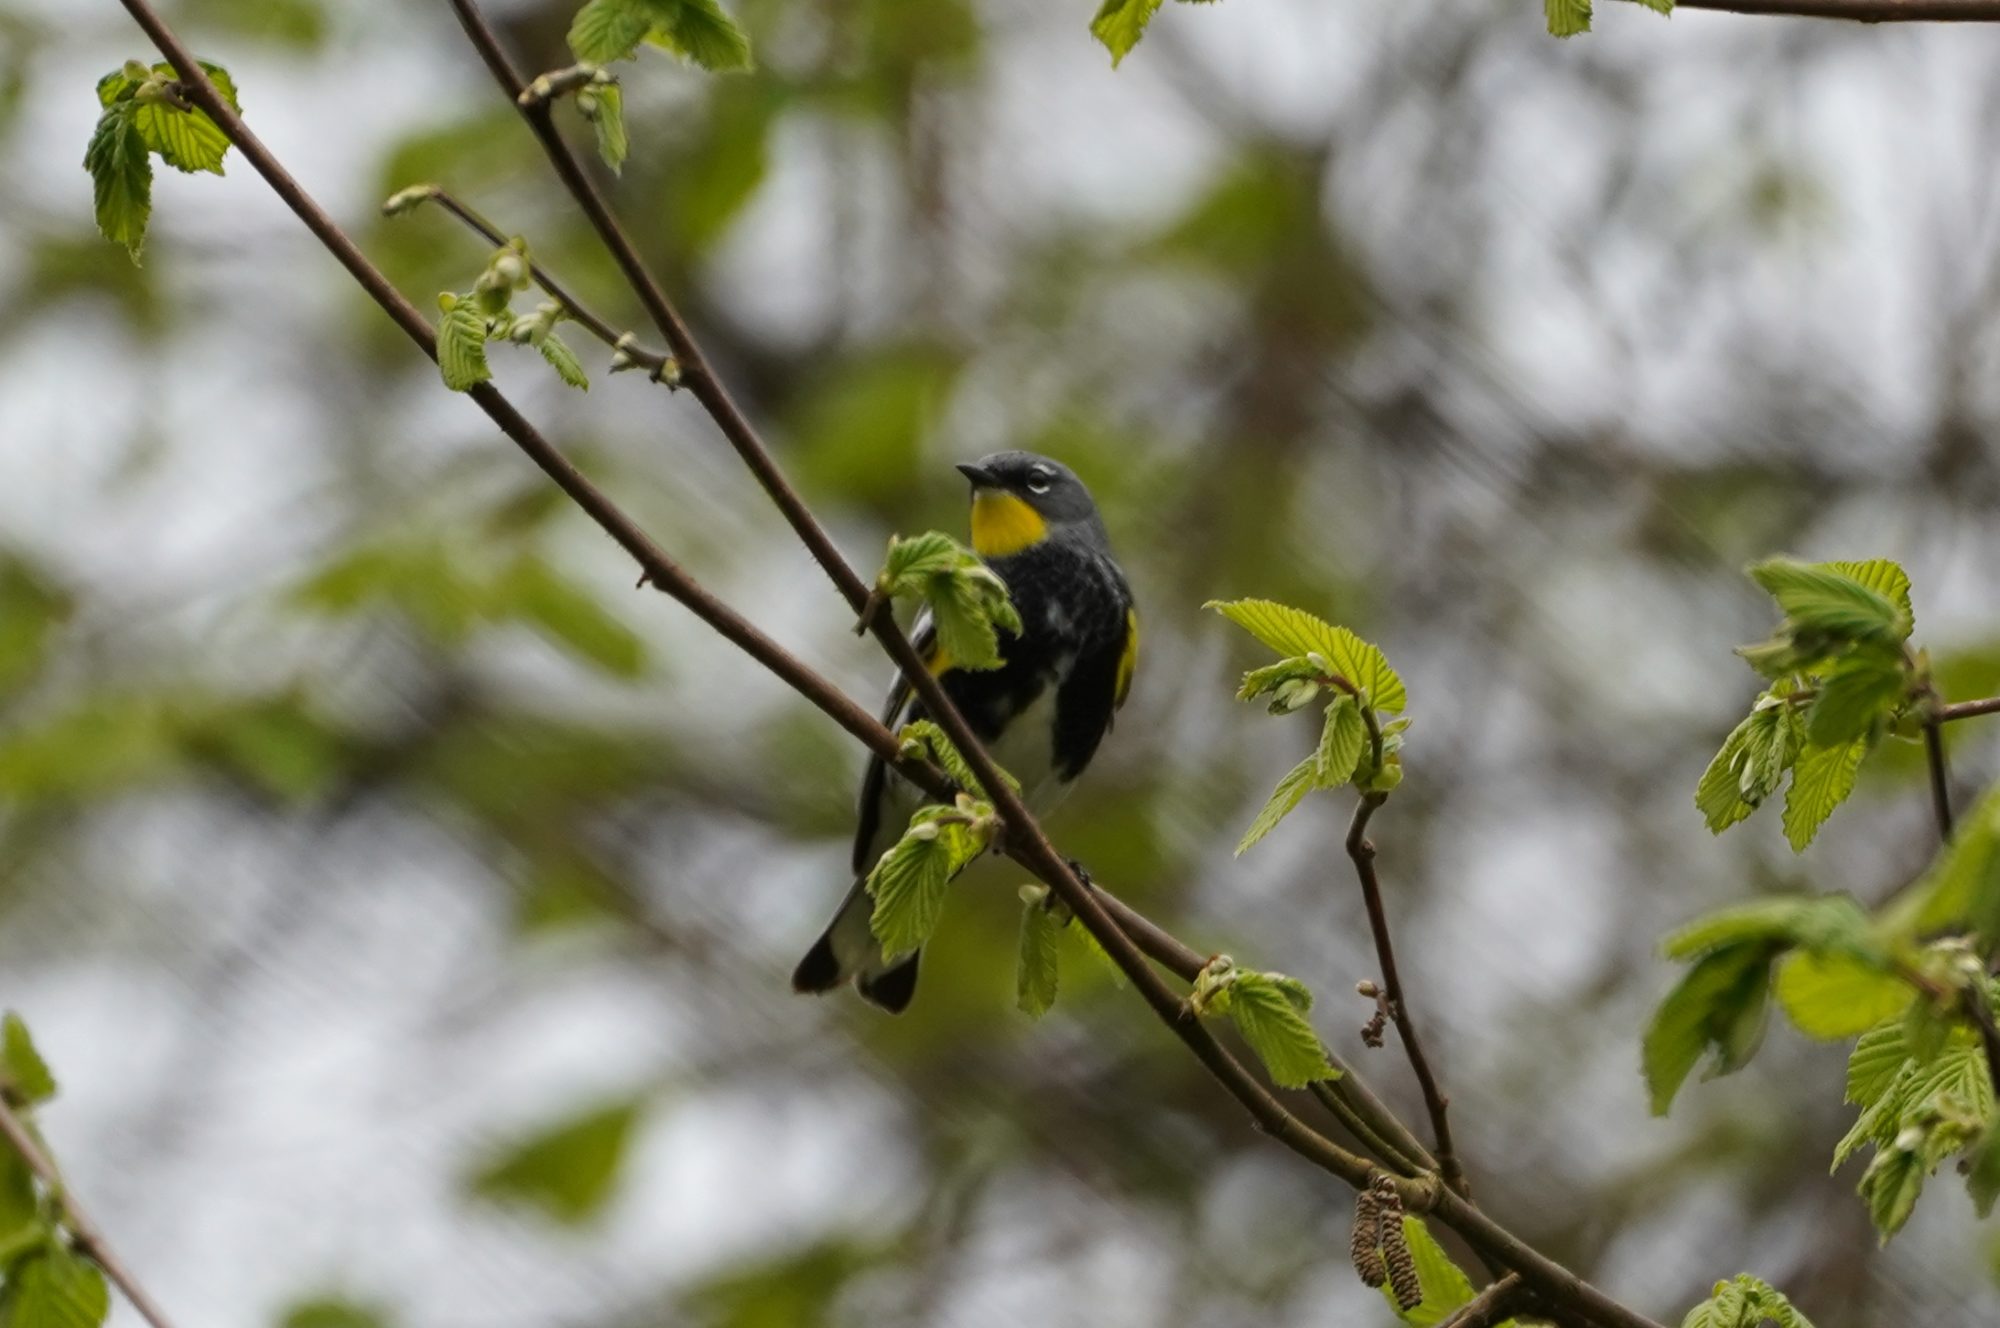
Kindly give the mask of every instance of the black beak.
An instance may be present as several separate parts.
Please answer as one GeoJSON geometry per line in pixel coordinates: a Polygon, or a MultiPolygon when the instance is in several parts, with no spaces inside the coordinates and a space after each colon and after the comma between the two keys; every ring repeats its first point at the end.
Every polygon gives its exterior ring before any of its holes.
{"type": "Polygon", "coordinates": [[[971,483],[976,488],[990,488],[999,487],[999,480],[988,470],[974,463],[957,463],[956,467],[971,483]]]}

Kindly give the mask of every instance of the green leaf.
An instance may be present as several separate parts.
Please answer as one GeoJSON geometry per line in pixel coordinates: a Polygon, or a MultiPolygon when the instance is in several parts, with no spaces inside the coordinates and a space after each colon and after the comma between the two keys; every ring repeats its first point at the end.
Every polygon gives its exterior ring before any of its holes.
{"type": "Polygon", "coordinates": [[[1354,774],[1368,741],[1366,725],[1355,699],[1346,693],[1340,693],[1328,708],[1320,742],[1314,754],[1314,785],[1323,789],[1337,788],[1347,784],[1354,774]]]}
{"type": "Polygon", "coordinates": [[[10,1147],[0,1143],[0,1277],[15,1258],[50,1239],[54,1230],[43,1212],[34,1176],[24,1158],[10,1147]]]}
{"type": "Polygon", "coordinates": [[[1302,1011],[1311,1001],[1302,984],[1286,976],[1239,969],[1210,1009],[1229,1015],[1243,1038],[1262,1061],[1275,1084],[1287,1088],[1301,1088],[1313,1082],[1337,1078],[1339,1073],[1328,1063],[1325,1050],[1302,1011]]]}
{"type": "Polygon", "coordinates": [[[286,1310],[279,1322],[281,1328],[389,1328],[390,1320],[381,1310],[375,1307],[332,1296],[316,1296],[295,1304],[286,1310]]]}
{"type": "Polygon", "coordinates": [[[538,344],[539,351],[565,384],[580,390],[587,390],[589,385],[586,373],[580,361],[572,349],[554,332],[549,332],[538,344]]]}
{"type": "Polygon", "coordinates": [[[1017,970],[1017,1007],[1032,1018],[1040,1018],[1053,1006],[1057,993],[1059,968],[1057,942],[1065,924],[1047,907],[1046,891],[1036,892],[1032,898],[1024,888],[1024,907],[1021,924],[1017,970]]]}
{"type": "Polygon", "coordinates": [[[1872,947],[1870,918],[1853,899],[1843,895],[1810,896],[1780,896],[1718,910],[1674,931],[1662,943],[1662,952],[1667,958],[1686,959],[1746,942],[1785,944],[1821,951],[1835,950],[1857,954],[1869,953],[1872,947]]]}
{"type": "Polygon", "coordinates": [[[746,71],[754,67],[750,41],[716,0],[646,0],[647,9],[654,15],[655,24],[646,39],[710,72],[746,71]]]}
{"type": "Polygon", "coordinates": [[[610,676],[629,679],[643,676],[647,665],[644,642],[621,621],[606,611],[588,591],[560,575],[543,559],[530,555],[518,559],[491,587],[490,611],[530,624],[550,639],[610,676]]]}
{"type": "Polygon", "coordinates": [[[1448,1320],[1454,1312],[1473,1299],[1474,1289],[1469,1279],[1432,1236],[1424,1222],[1414,1215],[1404,1214],[1401,1219],[1405,1242],[1409,1248],[1423,1296],[1414,1308],[1404,1310],[1398,1306],[1391,1287],[1385,1283],[1380,1289],[1390,1308],[1403,1323],[1419,1328],[1431,1328],[1448,1320]]]}
{"type": "Polygon", "coordinates": [[[93,178],[95,217],[100,232],[111,241],[124,245],[135,264],[139,258],[150,213],[151,162],[135,121],[136,104],[128,101],[116,103],[103,112],[87,147],[83,165],[93,178]]]}
{"type": "Polygon", "coordinates": [[[1555,37],[1564,38],[1587,32],[1591,26],[1592,12],[1592,0],[1544,0],[1545,18],[1548,32],[1555,37]]]}
{"type": "Polygon", "coordinates": [[[1983,1123],[1994,1116],[1994,1100],[1983,1051],[1975,1034],[1959,1024],[1948,1027],[1943,1042],[1927,1056],[1912,1053],[1906,1026],[1897,1028],[1893,1049],[1901,1054],[1883,1083],[1884,1061],[1892,1046],[1873,1030],[1863,1038],[1850,1060],[1848,1098],[1855,1102],[1870,1098],[1850,1131],[1835,1147],[1832,1166],[1837,1170],[1864,1144],[1872,1144],[1879,1151],[1891,1147],[1915,1117],[1935,1113],[1941,1103],[1957,1103],[1966,1115],[1983,1123]]]}
{"type": "Polygon", "coordinates": [[[1815,746],[1832,747],[1864,737],[1903,699],[1909,681],[1899,658],[1876,650],[1856,650],[1841,658],[1826,675],[1807,715],[1808,738],[1815,746]]]}
{"type": "MultiPolygon", "coordinates": [[[[978,797],[986,797],[986,792],[969,764],[941,728],[928,719],[915,721],[903,727],[898,734],[899,741],[905,748],[915,745],[918,754],[935,761],[959,788],[978,797]]],[[[1002,773],[1010,787],[1019,790],[1019,782],[1003,769],[1002,773]]]]}
{"type": "Polygon", "coordinates": [[[601,65],[632,57],[656,20],[642,0],[590,0],[575,15],[567,35],[568,45],[579,62],[601,65]]]}
{"type": "Polygon", "coordinates": [[[1733,1072],[1748,1061],[1762,1037],[1773,950],[1770,945],[1752,942],[1732,944],[1708,954],[1693,965],[1656,1011],[1644,1037],[1643,1064],[1654,1114],[1664,1116],[1689,1072],[1712,1047],[1714,1056],[1707,1078],[1733,1072]]]}
{"type": "Polygon", "coordinates": [[[596,1107],[522,1140],[482,1165],[469,1180],[472,1191],[480,1197],[495,1202],[524,1204],[565,1225],[579,1225],[601,1212],[613,1192],[644,1104],[634,1098],[596,1107]]]}
{"type": "Polygon", "coordinates": [[[1313,786],[1317,760],[1316,755],[1303,761],[1284,776],[1235,849],[1235,854],[1239,856],[1269,833],[1283,818],[1293,810],[1313,786]]]}
{"type": "Polygon", "coordinates": [[[1808,1320],[1792,1306],[1788,1299],[1764,1281],[1741,1273],[1735,1279],[1715,1284],[1712,1298],[1693,1308],[1683,1320],[1682,1328],[1761,1328],[1767,1321],[1781,1328],[1813,1328],[1808,1320]]]}
{"type": "Polygon", "coordinates": [[[900,595],[921,595],[928,578],[937,574],[953,572],[977,562],[977,556],[949,536],[937,531],[929,531],[912,537],[892,536],[878,584],[885,593],[900,595]]]}
{"type": "Polygon", "coordinates": [[[1912,624],[1910,615],[1882,593],[1825,565],[1813,565],[1785,559],[1773,559],[1750,566],[1749,575],[1770,594],[1797,629],[1844,641],[1900,641],[1908,637],[1912,624]]]}
{"type": "Polygon", "coordinates": [[[1797,759],[1785,802],[1783,824],[1788,841],[1796,853],[1805,850],[1831,813],[1851,794],[1860,762],[1869,747],[1864,737],[1850,742],[1833,746],[1808,745],[1797,759]]]}
{"type": "Polygon", "coordinates": [[[1110,51],[1114,70],[1139,42],[1162,0],[1105,0],[1090,24],[1091,33],[1110,51]]]}
{"type": "Polygon", "coordinates": [[[1970,1152],[1967,1162],[1967,1188],[1979,1218],[1984,1219],[1991,1216],[1996,1200],[2000,1198],[2000,1121],[1988,1127],[1977,1145],[1970,1152]]]}
{"type": "Polygon", "coordinates": [[[1748,817],[1757,805],[1742,796],[1742,774],[1752,731],[1770,722],[1760,718],[1766,711],[1754,711],[1730,732],[1698,783],[1694,799],[1709,829],[1716,834],[1748,817]]]}
{"type": "MultiPolygon", "coordinates": [[[[1882,596],[1895,604],[1902,614],[1913,620],[1910,579],[1902,567],[1893,561],[1880,558],[1860,561],[1834,561],[1815,564],[1820,569],[1840,575],[1882,596]]],[[[1670,0],[1658,0],[1671,8],[1670,0]]]]}
{"type": "Polygon", "coordinates": [[[1988,790],[1958,822],[1953,840],[1944,847],[1923,876],[1890,906],[1885,915],[1884,927],[1893,933],[1909,936],[1952,928],[1973,927],[1984,942],[2000,936],[2000,784],[1988,790]]]}
{"type": "Polygon", "coordinates": [[[0,1022],[0,1081],[11,1099],[33,1106],[55,1097],[57,1084],[49,1068],[34,1045],[26,1023],[17,1012],[9,1011],[0,1022]]]}
{"type": "Polygon", "coordinates": [[[918,810],[902,838],[885,852],[869,876],[866,887],[874,900],[870,928],[887,956],[896,957],[916,951],[931,937],[941,916],[946,892],[951,880],[984,849],[989,835],[963,823],[956,809],[932,806],[918,810]]]}
{"type": "Polygon", "coordinates": [[[1906,1223],[1922,1190],[1927,1169],[1923,1158],[1916,1150],[1890,1146],[1878,1152],[1861,1179],[1859,1191],[1873,1221],[1884,1242],[1906,1223]]]}
{"type": "Polygon", "coordinates": [[[1004,582],[982,565],[931,578],[927,596],[939,647],[953,668],[984,670],[1001,668],[1006,662],[1000,650],[998,632],[1001,628],[1018,637],[1023,627],[1011,603],[1004,582]]]}
{"type": "Polygon", "coordinates": [[[449,389],[462,392],[491,378],[485,355],[485,344],[488,338],[488,320],[479,310],[473,297],[466,295],[458,298],[445,309],[437,333],[438,362],[442,379],[449,389]]]}
{"type": "Polygon", "coordinates": [[[1901,1018],[1863,1032],[1850,1056],[1846,1079],[1845,1102],[1865,1107],[1873,1105],[1886,1093],[1910,1057],[1910,1053],[1901,1018]]]}
{"type": "Polygon", "coordinates": [[[15,1267],[8,1281],[5,1301],[8,1328],[99,1328],[109,1314],[109,1293],[104,1277],[94,1265],[60,1245],[53,1245],[15,1267]]]}
{"type": "Polygon", "coordinates": [[[1329,668],[1352,683],[1376,709],[1399,714],[1407,704],[1406,688],[1379,649],[1343,627],[1337,627],[1306,612],[1267,600],[1246,599],[1235,601],[1210,601],[1203,606],[1216,610],[1286,658],[1317,654],[1327,661],[1329,668]]]}
{"type": "Polygon", "coordinates": [[[622,89],[618,83],[612,82],[594,88],[595,105],[590,117],[594,127],[597,147],[601,158],[614,173],[622,173],[622,164],[629,152],[629,142],[622,110],[622,89]]]}
{"type": "Polygon", "coordinates": [[[1780,1006],[1798,1029],[1810,1037],[1833,1041],[1855,1037],[1888,1020],[1900,1017],[1914,997],[1913,989],[1890,972],[1847,955],[1798,952],[1787,955],[1776,970],[1773,989],[1780,1006]]]}
{"type": "Polygon", "coordinates": [[[139,104],[132,113],[135,127],[148,148],[159,154],[167,164],[188,173],[205,171],[223,175],[223,162],[230,144],[222,129],[201,109],[182,110],[166,103],[139,104]]]}

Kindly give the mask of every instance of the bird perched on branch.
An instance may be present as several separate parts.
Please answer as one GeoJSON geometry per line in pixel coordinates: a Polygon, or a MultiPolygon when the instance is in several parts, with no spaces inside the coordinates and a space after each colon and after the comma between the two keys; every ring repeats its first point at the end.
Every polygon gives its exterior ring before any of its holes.
{"type": "MultiPolygon", "coordinates": [[[[940,648],[925,615],[917,620],[913,642],[957,709],[996,761],[1020,782],[1024,799],[1038,817],[1053,808],[1087,767],[1129,691],[1137,658],[1138,628],[1131,590],[1111,551],[1108,535],[1089,491],[1069,468],[1046,457],[1007,450],[957,467],[971,483],[971,540],[974,552],[1003,580],[1022,623],[1019,635],[1001,631],[1002,667],[982,671],[958,667],[940,648]]],[[[892,1013],[905,1009],[914,994],[920,953],[885,955],[871,928],[872,898],[865,887],[869,872],[928,798],[875,755],[871,756],[861,787],[852,861],[855,880],[829,926],[793,972],[793,986],[800,992],[824,992],[852,980],[863,997],[892,1013]]],[[[891,689],[882,718],[892,729],[929,716],[900,675],[891,689]]]]}

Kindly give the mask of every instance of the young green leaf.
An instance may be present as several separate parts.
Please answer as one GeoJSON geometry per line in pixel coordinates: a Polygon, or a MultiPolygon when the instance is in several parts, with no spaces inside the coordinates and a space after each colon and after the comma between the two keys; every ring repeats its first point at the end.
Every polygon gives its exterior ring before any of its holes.
{"type": "Polygon", "coordinates": [[[1795,852],[1803,852],[1831,813],[1851,794],[1860,762],[1869,747],[1864,737],[1849,742],[1831,746],[1809,745],[1799,754],[1785,801],[1783,825],[1788,841],[1795,852]]]}
{"type": "Polygon", "coordinates": [[[438,363],[443,381],[450,390],[462,392],[491,378],[485,354],[489,326],[487,317],[480,312],[473,297],[468,296],[440,296],[440,304],[445,314],[439,324],[437,336],[438,363]]]}
{"type": "Polygon", "coordinates": [[[1407,701],[1405,687],[1380,650],[1343,627],[1335,626],[1309,613],[1267,600],[1247,599],[1235,601],[1210,601],[1203,606],[1216,610],[1286,658],[1318,655],[1325,660],[1330,671],[1348,679],[1375,709],[1400,714],[1407,701]]]}
{"type": "Polygon", "coordinates": [[[1969,1153],[1966,1166],[1967,1188],[1978,1216],[1982,1219],[1989,1217],[2000,1194],[2000,1120],[1988,1125],[1979,1141],[1969,1153]]]}
{"type": "Polygon", "coordinates": [[[940,649],[956,668],[987,670],[1000,668],[1006,663],[999,646],[999,628],[1018,635],[1022,624],[1007,597],[1004,583],[984,567],[933,578],[927,596],[940,649]]]}
{"type": "Polygon", "coordinates": [[[1355,699],[1346,693],[1340,693],[1327,709],[1321,740],[1314,754],[1314,783],[1317,788],[1330,789],[1343,786],[1353,777],[1367,743],[1366,726],[1355,699]]]}
{"type": "Polygon", "coordinates": [[[1834,561],[1815,564],[1819,569],[1843,576],[1884,597],[1897,606],[1901,613],[1913,621],[1910,578],[1902,567],[1891,560],[1878,558],[1858,561],[1834,561]]]}
{"type": "Polygon", "coordinates": [[[613,82],[595,87],[593,107],[588,117],[594,126],[597,147],[601,158],[614,173],[622,173],[622,164],[629,152],[629,142],[622,112],[622,89],[618,83],[613,82]]]}
{"type": "Polygon", "coordinates": [[[550,332],[537,343],[539,351],[564,383],[580,390],[588,390],[588,379],[580,361],[572,349],[555,333],[550,332]]]}
{"type": "Polygon", "coordinates": [[[1983,941],[2000,937],[2000,785],[1988,790],[1958,824],[1954,837],[1920,878],[1887,909],[1883,925],[1893,933],[1909,936],[1952,928],[1974,928],[1983,941]]]}
{"type": "Polygon", "coordinates": [[[1768,722],[1759,718],[1765,711],[1755,711],[1730,731],[1698,783],[1694,799],[1709,829],[1716,834],[1748,817],[1757,806],[1742,796],[1742,772],[1752,730],[1768,722]]]}
{"type": "Polygon", "coordinates": [[[34,1106],[53,1098],[57,1091],[57,1084],[48,1066],[35,1047],[26,1024],[18,1013],[9,1010],[0,1021],[0,1089],[12,1100],[34,1106]]]}
{"type": "Polygon", "coordinates": [[[1871,919],[1852,898],[1842,895],[1811,896],[1789,895],[1764,899],[1716,911],[1679,928],[1662,941],[1662,954],[1671,959],[1690,959],[1715,950],[1748,942],[1763,942],[1860,955],[1872,954],[1871,919]]]}
{"type": "Polygon", "coordinates": [[[1313,786],[1316,767],[1316,755],[1303,761],[1283,777],[1236,847],[1235,854],[1239,856],[1269,833],[1283,818],[1293,810],[1313,786]]]}
{"type": "Polygon", "coordinates": [[[10,1147],[0,1145],[0,1270],[5,1270],[17,1257],[49,1240],[53,1233],[51,1224],[43,1212],[34,1176],[24,1158],[10,1147]]]}
{"type": "Polygon", "coordinates": [[[1591,26],[1592,12],[1592,0],[1544,0],[1545,18],[1548,32],[1555,37],[1564,38],[1587,32],[1591,26]]]}
{"type": "Polygon", "coordinates": [[[1900,1017],[1915,996],[1912,988],[1883,966],[1872,965],[1848,955],[1795,952],[1786,956],[1777,968],[1772,988],[1781,1008],[1801,1032],[1818,1039],[1835,1041],[1857,1036],[1888,1020],[1900,1017]]]}
{"type": "MultiPolygon", "coordinates": [[[[969,764],[941,728],[932,721],[925,719],[906,724],[897,735],[905,749],[915,748],[914,754],[926,757],[937,763],[959,788],[978,797],[985,797],[985,791],[969,764]]],[[[1019,782],[1003,769],[1002,773],[1010,787],[1019,790],[1019,782]]]]}
{"type": "Polygon", "coordinates": [[[51,1244],[15,1267],[8,1280],[6,1302],[11,1328],[99,1328],[109,1314],[109,1293],[104,1277],[96,1266],[59,1244],[51,1244]]]}
{"type": "Polygon", "coordinates": [[[645,39],[713,73],[743,71],[754,67],[750,41],[716,0],[644,0],[655,24],[645,39]]]}
{"type": "Polygon", "coordinates": [[[1683,1320],[1682,1328],[1760,1328],[1767,1323],[1775,1324],[1777,1328],[1813,1328],[1808,1320],[1794,1308],[1786,1297],[1761,1280],[1742,1273],[1732,1280],[1715,1284],[1711,1298],[1693,1308],[1683,1320]]]}
{"type": "Polygon", "coordinates": [[[524,1139],[485,1163],[471,1178],[470,1187],[476,1195],[492,1201],[528,1204],[561,1224],[577,1225],[600,1213],[612,1195],[642,1113],[643,1102],[633,1099],[596,1107],[524,1139]]]}
{"type": "Polygon", "coordinates": [[[966,824],[957,809],[933,806],[918,810],[904,836],[884,854],[869,876],[866,887],[874,900],[870,927],[885,953],[893,957],[915,952],[930,938],[942,913],[946,891],[952,879],[984,849],[991,832],[966,824]]]}
{"type": "Polygon", "coordinates": [[[976,555],[941,532],[930,531],[911,537],[892,536],[878,585],[886,594],[921,595],[925,579],[934,575],[952,572],[976,562],[976,555]]]}
{"type": "Polygon", "coordinates": [[[567,35],[568,45],[579,62],[601,65],[632,57],[656,20],[644,0],[590,0],[575,15],[567,35]]]}
{"type": "Polygon", "coordinates": [[[1032,887],[1024,887],[1017,971],[1017,1007],[1032,1018],[1040,1018],[1053,1006],[1057,993],[1059,968],[1057,943],[1064,926],[1047,905],[1046,888],[1031,893],[1032,887]]]}
{"type": "Polygon", "coordinates": [[[1761,1040],[1765,1019],[1773,946],[1750,942],[1729,945],[1704,956],[1688,971],[1660,1005],[1646,1031],[1643,1047],[1643,1066],[1655,1115],[1664,1115],[1686,1077],[1707,1052],[1714,1050],[1709,1077],[1733,1072],[1747,1062],[1761,1040]]]}
{"type": "Polygon", "coordinates": [[[1916,1147],[1895,1144],[1878,1151],[1860,1181],[1859,1192],[1884,1243],[1906,1223],[1922,1190],[1927,1169],[1924,1159],[1916,1147]]]}
{"type": "Polygon", "coordinates": [[[164,102],[136,105],[133,116],[135,126],[147,147],[160,155],[167,164],[188,173],[203,171],[223,175],[223,162],[230,145],[227,137],[206,112],[196,108],[184,110],[164,102]]]}
{"type": "Polygon", "coordinates": [[[1840,659],[1827,673],[1807,715],[1807,735],[1812,745],[1833,747],[1867,736],[1903,698],[1909,681],[1898,656],[1876,648],[1854,650],[1840,659]]]}
{"type": "Polygon", "coordinates": [[[105,109],[88,144],[83,164],[93,178],[95,218],[100,232],[109,240],[124,245],[135,264],[139,260],[149,216],[152,169],[147,149],[135,122],[136,104],[125,100],[105,109]]]}
{"type": "Polygon", "coordinates": [[[1162,0],[1105,0],[1090,24],[1091,33],[1110,51],[1114,70],[1138,43],[1160,5],[1162,0]]]}
{"type": "Polygon", "coordinates": [[[1912,617],[1880,592],[1827,566],[1802,563],[1786,559],[1773,559],[1750,566],[1749,575],[1772,596],[1797,630],[1822,635],[1836,641],[1901,641],[1909,635],[1912,617]]]}
{"type": "Polygon", "coordinates": [[[1391,1286],[1385,1282],[1380,1289],[1390,1308],[1402,1322],[1417,1328],[1432,1328],[1449,1320],[1454,1312],[1473,1300],[1474,1290],[1469,1279],[1432,1236],[1422,1219],[1405,1213],[1401,1218],[1405,1244],[1409,1250],[1422,1293],[1421,1300],[1412,1308],[1404,1309],[1397,1304],[1391,1286]]]}
{"type": "Polygon", "coordinates": [[[1263,1062],[1274,1083],[1286,1088],[1301,1088],[1313,1082],[1336,1078],[1339,1073],[1328,1063],[1323,1046],[1303,1014],[1311,1000],[1303,985],[1283,975],[1236,969],[1233,979],[1220,993],[1209,1009],[1229,1016],[1244,1039],[1263,1062]]]}

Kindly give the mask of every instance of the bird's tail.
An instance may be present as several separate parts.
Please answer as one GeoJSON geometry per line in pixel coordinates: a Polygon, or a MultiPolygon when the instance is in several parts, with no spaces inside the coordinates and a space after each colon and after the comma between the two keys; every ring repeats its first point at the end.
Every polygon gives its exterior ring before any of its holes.
{"type": "Polygon", "coordinates": [[[796,967],[791,981],[796,992],[823,993],[853,980],[861,996],[890,1013],[899,1013],[907,1007],[915,992],[920,951],[892,958],[885,956],[870,927],[873,899],[865,889],[865,877],[856,880],[827,928],[796,967]]]}

